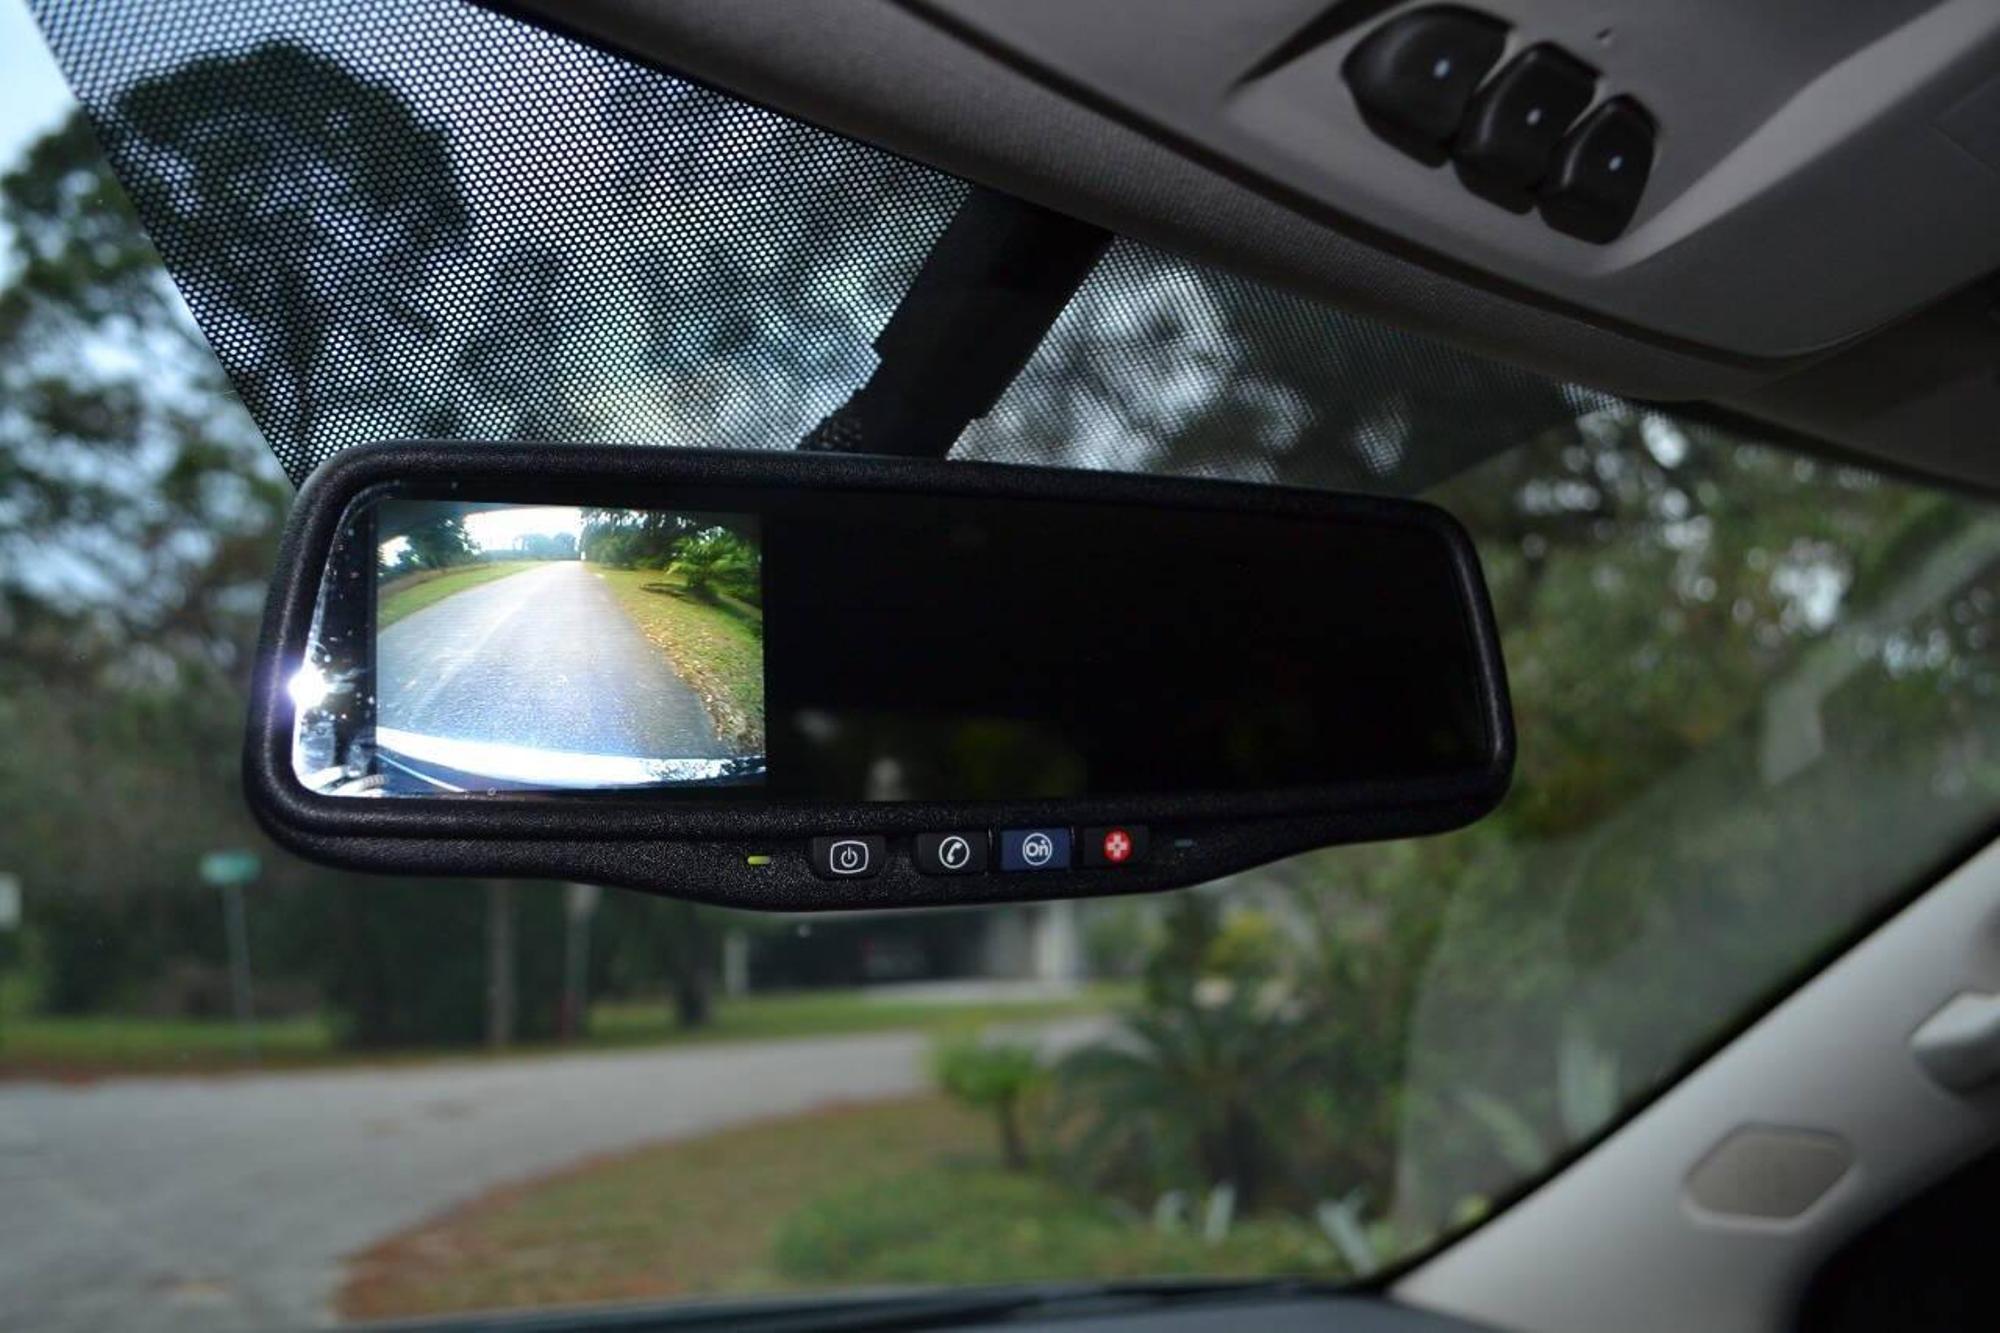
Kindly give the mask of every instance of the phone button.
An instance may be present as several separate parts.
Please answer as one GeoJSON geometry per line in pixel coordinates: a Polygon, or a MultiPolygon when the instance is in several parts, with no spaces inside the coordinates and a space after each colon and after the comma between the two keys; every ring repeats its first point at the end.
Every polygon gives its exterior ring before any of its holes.
{"type": "Polygon", "coordinates": [[[929,875],[955,875],[979,873],[986,870],[988,862],[988,840],[985,831],[968,831],[918,834],[914,841],[914,862],[918,872],[929,875]]]}
{"type": "Polygon", "coordinates": [[[813,870],[820,877],[830,879],[849,879],[871,877],[878,872],[884,859],[886,847],[885,839],[878,835],[841,835],[832,837],[816,837],[811,840],[810,857],[813,870]]]}

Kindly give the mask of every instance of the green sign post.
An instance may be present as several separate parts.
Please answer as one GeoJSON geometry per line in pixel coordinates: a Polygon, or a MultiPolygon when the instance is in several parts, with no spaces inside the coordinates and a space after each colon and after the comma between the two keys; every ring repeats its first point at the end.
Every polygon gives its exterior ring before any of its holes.
{"type": "Polygon", "coordinates": [[[244,1059],[253,1061],[258,1057],[243,888],[256,880],[262,868],[256,853],[239,848],[209,852],[201,858],[199,872],[203,882],[220,890],[223,898],[231,980],[232,1006],[239,1030],[244,1059]]]}
{"type": "Polygon", "coordinates": [[[242,849],[212,851],[201,857],[199,872],[204,884],[218,888],[241,887],[255,881],[261,870],[261,861],[254,852],[242,849]]]}
{"type": "MultiPolygon", "coordinates": [[[[22,898],[21,881],[17,875],[0,872],[0,983],[4,982],[5,974],[15,951],[13,942],[20,927],[22,912],[22,898]]],[[[4,1045],[5,1035],[4,1013],[0,1013],[0,1045],[4,1045]]],[[[4,994],[4,987],[0,985],[0,994],[4,994]]]]}

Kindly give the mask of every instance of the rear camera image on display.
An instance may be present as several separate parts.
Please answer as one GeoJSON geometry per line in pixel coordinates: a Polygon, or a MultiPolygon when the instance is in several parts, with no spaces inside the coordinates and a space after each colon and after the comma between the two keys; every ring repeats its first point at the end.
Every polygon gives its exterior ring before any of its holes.
{"type": "Polygon", "coordinates": [[[388,500],[375,507],[375,739],[377,770],[391,789],[613,788],[759,782],[764,771],[763,626],[760,540],[755,517],[740,514],[545,506],[487,506],[444,501],[388,500]]]}

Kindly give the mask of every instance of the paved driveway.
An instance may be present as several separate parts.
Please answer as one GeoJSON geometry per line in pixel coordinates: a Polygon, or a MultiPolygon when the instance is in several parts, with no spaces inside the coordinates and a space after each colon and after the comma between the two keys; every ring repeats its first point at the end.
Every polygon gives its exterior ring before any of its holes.
{"type": "MultiPolygon", "coordinates": [[[[910,1033],[262,1077],[120,1080],[80,1088],[0,1083],[0,1330],[265,1330],[323,1323],[343,1255],[496,1184],[546,1170],[588,1154],[850,1099],[896,1096],[924,1088],[926,1039],[910,1033]]],[[[1087,1028],[1066,1024],[1049,1035],[1058,1043],[1087,1028]]]]}
{"type": "Polygon", "coordinates": [[[396,622],[379,634],[378,649],[380,725],[428,736],[560,751],[659,759],[711,758],[726,755],[698,695],[624,611],[604,581],[578,561],[551,563],[457,592],[396,622]]]}

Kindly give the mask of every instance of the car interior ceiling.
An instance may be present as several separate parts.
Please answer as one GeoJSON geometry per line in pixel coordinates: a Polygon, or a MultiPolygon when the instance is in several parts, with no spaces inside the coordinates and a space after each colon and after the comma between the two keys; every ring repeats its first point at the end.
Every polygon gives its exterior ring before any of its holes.
{"type": "Polygon", "coordinates": [[[2000,328],[1991,318],[1995,192],[1991,124],[1993,15],[1979,6],[1906,6],[1899,29],[1883,14],[1808,33],[1774,11],[1750,13],[1725,3],[1678,6],[1614,5],[1589,18],[1535,0],[1507,7],[1529,33],[1558,35],[1657,100],[1707,62],[1759,81],[1741,108],[1722,100],[1657,113],[1670,139],[1677,115],[1695,119],[1701,153],[1737,152],[1745,198],[1705,198],[1685,235],[1640,222],[1599,262],[1571,263],[1568,285],[1590,308],[1552,300],[1516,232],[1540,239],[1499,210],[1463,202],[1457,183],[1422,181],[1382,214],[1354,215],[1378,193],[1383,156],[1343,142],[1317,177],[1268,155],[1218,108],[1328,34],[1369,32],[1373,7],[1342,5],[1303,27],[1282,3],[1237,6],[1204,22],[1196,5],[1178,6],[1164,56],[1120,64],[1122,7],[1077,20],[1032,6],[1004,14],[946,0],[875,0],[831,17],[796,14],[777,0],[653,7],[612,0],[557,6],[521,0],[507,8],[1106,226],[1236,270],[1282,277],[1286,285],[1547,373],[1651,400],[1697,403],[1875,461],[1990,489],[2000,478],[1986,443],[2000,328]],[[1842,97],[1843,79],[1879,82],[1876,100],[1834,118],[1819,156],[1804,158],[1757,118],[1789,93],[1801,119],[1842,97]],[[1830,287],[1786,274],[1791,261],[1836,264],[1851,284],[1864,269],[1882,301],[1862,324],[1839,327],[1830,287]],[[1748,305],[1822,323],[1817,341],[1734,349],[1748,305]],[[1712,314],[1666,338],[1640,313],[1641,289],[1700,297],[1712,314]],[[1367,224],[1376,216],[1408,219],[1411,206],[1451,213],[1432,248],[1367,224]],[[1952,217],[1953,241],[1917,239],[1935,213],[1893,210],[1885,174],[1952,217]],[[1172,68],[1177,82],[1148,83],[1148,70],[1172,68]],[[1848,221],[1830,228],[1833,190],[1848,221]],[[1160,109],[1166,100],[1191,111],[1176,120],[1160,109]]]}

